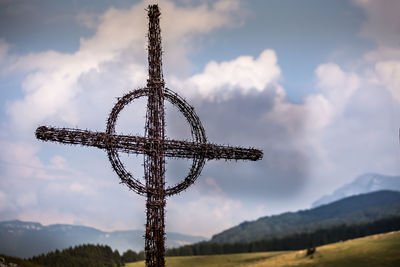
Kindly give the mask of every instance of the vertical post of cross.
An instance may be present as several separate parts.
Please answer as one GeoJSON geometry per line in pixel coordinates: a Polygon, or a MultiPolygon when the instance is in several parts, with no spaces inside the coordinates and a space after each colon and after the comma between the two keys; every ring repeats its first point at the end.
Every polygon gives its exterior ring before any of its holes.
{"type": "Polygon", "coordinates": [[[150,5],[148,11],[149,24],[148,39],[148,58],[149,78],[146,82],[150,92],[148,98],[145,133],[150,142],[150,153],[145,156],[144,163],[147,192],[146,213],[147,217],[145,239],[146,266],[150,267],[160,267],[165,265],[165,246],[164,248],[165,234],[164,211],[166,202],[165,197],[165,167],[164,152],[162,148],[162,142],[165,136],[164,103],[164,84],[162,72],[162,61],[161,36],[159,22],[160,12],[157,5],[150,5]]]}

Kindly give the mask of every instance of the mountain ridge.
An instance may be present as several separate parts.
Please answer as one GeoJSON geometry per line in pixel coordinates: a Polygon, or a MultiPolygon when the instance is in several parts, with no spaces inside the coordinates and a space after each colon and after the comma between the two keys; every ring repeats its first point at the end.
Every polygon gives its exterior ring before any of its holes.
{"type": "MultiPolygon", "coordinates": [[[[73,246],[84,244],[100,244],[107,245],[117,250],[121,253],[129,249],[137,251],[143,250],[144,244],[144,230],[122,230],[107,232],[89,226],[65,224],[53,224],[45,226],[37,222],[26,222],[19,220],[0,221],[0,249],[0,253],[11,256],[26,258],[59,249],[59,250],[73,246]]],[[[168,231],[166,245],[168,247],[174,247],[206,240],[206,237],[187,235],[168,231]]]]}
{"type": "Polygon", "coordinates": [[[311,207],[314,208],[326,204],[331,203],[337,200],[354,195],[363,194],[381,190],[385,190],[400,191],[400,176],[385,175],[374,173],[366,173],[356,177],[353,181],[342,186],[336,189],[333,193],[323,196],[319,199],[313,202],[311,207]]]}
{"type": "Polygon", "coordinates": [[[254,221],[249,222],[247,221],[240,224],[215,235],[211,238],[211,242],[222,243],[248,242],[268,238],[280,238],[292,234],[303,232],[309,232],[324,228],[342,224],[352,225],[353,224],[371,222],[378,219],[400,215],[400,192],[385,190],[348,197],[329,204],[306,210],[302,210],[295,212],[288,212],[277,215],[262,217],[254,221]]]}

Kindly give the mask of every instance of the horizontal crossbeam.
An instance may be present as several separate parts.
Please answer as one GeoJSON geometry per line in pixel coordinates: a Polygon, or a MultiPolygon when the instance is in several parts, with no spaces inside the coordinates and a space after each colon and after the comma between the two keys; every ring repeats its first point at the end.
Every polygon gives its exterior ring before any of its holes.
{"type": "Polygon", "coordinates": [[[36,129],[36,137],[41,140],[61,143],[66,144],[78,145],[96,147],[102,149],[114,149],[120,152],[135,154],[145,154],[150,155],[155,152],[152,149],[153,144],[161,142],[165,156],[175,158],[203,158],[207,159],[244,160],[248,160],[255,161],[261,159],[263,155],[262,151],[252,148],[248,148],[224,146],[207,143],[203,144],[186,141],[170,140],[166,139],[163,141],[156,139],[151,139],[137,136],[108,134],[103,132],[96,132],[85,130],[66,128],[57,128],[42,126],[36,129]]]}

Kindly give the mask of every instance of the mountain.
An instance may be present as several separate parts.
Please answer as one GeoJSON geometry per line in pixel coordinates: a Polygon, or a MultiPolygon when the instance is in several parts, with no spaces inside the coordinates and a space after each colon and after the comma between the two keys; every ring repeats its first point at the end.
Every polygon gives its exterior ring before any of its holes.
{"type": "Polygon", "coordinates": [[[383,190],[387,190],[400,191],[400,176],[391,176],[383,175],[372,173],[368,173],[357,177],[354,181],[339,188],[329,195],[324,196],[312,204],[312,208],[333,202],[340,199],[354,195],[367,193],[375,191],[383,190]]]}
{"type": "MultiPolygon", "coordinates": [[[[116,249],[121,253],[129,249],[137,251],[143,250],[144,246],[144,231],[138,230],[133,230],[106,232],[90,227],[64,224],[59,224],[44,226],[39,223],[15,220],[13,221],[6,221],[0,222],[0,253],[6,255],[26,258],[30,257],[58,249],[62,249],[81,244],[104,244],[116,249]]],[[[206,238],[198,236],[193,236],[176,233],[167,233],[166,247],[175,247],[205,240],[206,238]]]]}
{"type": "Polygon", "coordinates": [[[297,233],[310,233],[319,229],[323,229],[344,224],[349,225],[361,224],[375,221],[381,219],[400,215],[400,192],[390,191],[380,191],[353,196],[325,205],[312,209],[295,212],[289,212],[279,215],[263,217],[251,222],[246,222],[215,235],[212,237],[211,242],[222,243],[249,242],[257,240],[272,238],[282,238],[297,233]]]}

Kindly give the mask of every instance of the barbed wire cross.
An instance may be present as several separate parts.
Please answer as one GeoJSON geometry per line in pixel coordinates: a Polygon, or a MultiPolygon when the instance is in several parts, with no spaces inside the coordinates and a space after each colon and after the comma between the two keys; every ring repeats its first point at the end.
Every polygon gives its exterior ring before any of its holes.
{"type": "Polygon", "coordinates": [[[36,129],[36,137],[41,140],[69,144],[95,147],[106,150],[113,169],[127,186],[138,194],[146,196],[146,220],[145,242],[146,266],[165,266],[165,213],[166,197],[180,193],[194,183],[200,174],[206,160],[216,159],[235,160],[258,160],[262,158],[262,151],[252,148],[246,148],[216,145],[207,142],[205,131],[199,118],[192,107],[181,97],[165,86],[162,71],[162,65],[161,34],[159,24],[160,12],[157,5],[149,5],[148,10],[149,25],[148,38],[148,51],[149,77],[145,88],[134,90],[120,98],[113,108],[108,118],[106,132],[97,132],[86,130],[41,126],[36,129]],[[117,135],[114,130],[120,111],[134,100],[142,97],[148,97],[145,127],[145,137],[126,135],[117,135]],[[173,140],[165,137],[165,125],[164,100],[168,101],[173,105],[183,114],[191,128],[192,141],[173,140]],[[188,158],[193,160],[189,173],[181,182],[173,186],[166,187],[165,180],[165,157],[180,158],[188,158]],[[145,185],[126,170],[119,157],[119,152],[139,154],[144,154],[144,170],[145,185]]]}

